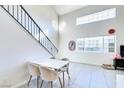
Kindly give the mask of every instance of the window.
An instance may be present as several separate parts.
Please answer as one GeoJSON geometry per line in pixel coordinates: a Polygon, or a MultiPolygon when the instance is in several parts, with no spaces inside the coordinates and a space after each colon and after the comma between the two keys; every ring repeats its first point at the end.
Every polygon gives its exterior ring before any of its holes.
{"type": "Polygon", "coordinates": [[[85,39],[83,38],[79,39],[77,41],[78,50],[80,50],[84,51],[85,46],[84,48],[85,43],[85,39]]]}
{"type": "Polygon", "coordinates": [[[115,37],[113,36],[104,36],[104,52],[114,52],[115,48],[115,37]]]}
{"type": "Polygon", "coordinates": [[[85,38],[85,49],[84,50],[89,52],[92,51],[97,51],[101,52],[103,48],[103,38],[101,37],[94,37],[92,38],[85,38]]]}
{"type": "Polygon", "coordinates": [[[100,21],[109,19],[117,17],[116,16],[116,8],[112,8],[112,9],[105,10],[101,12],[96,13],[85,16],[81,17],[78,17],[76,20],[76,25],[84,24],[89,23],[100,21]]]}
{"type": "Polygon", "coordinates": [[[115,52],[115,36],[102,36],[98,37],[94,37],[84,38],[77,39],[77,48],[79,51],[90,52],[98,52],[102,53],[103,52],[107,53],[111,53],[115,52]]]}

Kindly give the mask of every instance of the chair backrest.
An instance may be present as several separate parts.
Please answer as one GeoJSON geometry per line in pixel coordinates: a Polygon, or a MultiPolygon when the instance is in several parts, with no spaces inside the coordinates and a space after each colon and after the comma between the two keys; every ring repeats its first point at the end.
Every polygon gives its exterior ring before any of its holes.
{"type": "Polygon", "coordinates": [[[63,58],[60,60],[65,61],[69,61],[69,59],[67,58],[63,58]]]}
{"type": "Polygon", "coordinates": [[[57,59],[54,57],[50,57],[50,59],[57,59]]]}
{"type": "Polygon", "coordinates": [[[42,79],[48,81],[56,80],[57,79],[59,75],[57,71],[55,71],[52,69],[46,67],[40,66],[39,67],[42,79]]]}
{"type": "Polygon", "coordinates": [[[33,63],[29,63],[28,66],[29,74],[33,76],[40,76],[40,74],[39,65],[33,63]]]}

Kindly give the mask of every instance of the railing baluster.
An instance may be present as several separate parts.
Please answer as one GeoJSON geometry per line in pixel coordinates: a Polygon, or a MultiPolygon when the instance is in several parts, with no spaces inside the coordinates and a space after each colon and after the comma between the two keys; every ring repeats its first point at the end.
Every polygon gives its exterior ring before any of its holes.
{"type": "Polygon", "coordinates": [[[37,40],[38,40],[37,35],[37,24],[36,27],[36,31],[35,35],[37,40]]]}
{"type": "MultiPolygon", "coordinates": [[[[34,25],[34,37],[37,38],[35,37],[36,33],[36,25],[34,25]]],[[[34,22],[34,24],[35,24],[35,23],[34,22]]]]}
{"type": "Polygon", "coordinates": [[[45,46],[44,41],[44,36],[42,37],[43,43],[44,47],[45,46]]]}
{"type": "Polygon", "coordinates": [[[45,36],[45,48],[46,46],[46,40],[47,38],[45,36]]]}
{"type": "Polygon", "coordinates": [[[38,41],[37,36],[37,25],[36,27],[36,31],[35,36],[38,41]]]}
{"type": "Polygon", "coordinates": [[[25,26],[25,18],[23,9],[21,9],[22,15],[21,14],[22,20],[22,24],[24,28],[25,26]]]}
{"type": "Polygon", "coordinates": [[[17,15],[19,24],[20,22],[21,24],[21,10],[19,6],[18,5],[17,11],[18,9],[17,15]]]}
{"type": "Polygon", "coordinates": [[[8,13],[9,11],[9,4],[8,6],[8,13]]]}
{"type": "Polygon", "coordinates": [[[38,28],[38,31],[39,35],[38,33],[39,39],[38,39],[40,43],[40,28],[38,28]]]}
{"type": "Polygon", "coordinates": [[[34,22],[32,20],[32,36],[34,33],[34,22]]]}
{"type": "Polygon", "coordinates": [[[39,28],[37,26],[37,34],[36,32],[37,36],[37,40],[39,41],[39,28]]]}
{"type": "MultiPolygon", "coordinates": [[[[27,14],[28,20],[28,31],[29,29],[29,16],[27,14]]],[[[30,32],[30,31],[29,30],[29,32],[30,32]]]]}
{"type": "Polygon", "coordinates": [[[46,38],[46,47],[48,50],[47,43],[48,42],[46,38]]]}
{"type": "Polygon", "coordinates": [[[12,5],[12,13],[14,17],[14,5],[12,5]]]}
{"type": "Polygon", "coordinates": [[[19,21],[18,9],[18,4],[17,7],[17,21],[19,21]]]}
{"type": "Polygon", "coordinates": [[[39,40],[42,45],[41,36],[41,32],[39,28],[39,40]]]}
{"type": "Polygon", "coordinates": [[[34,32],[33,30],[33,35],[35,38],[35,24],[34,22],[33,28],[34,32]]]}
{"type": "Polygon", "coordinates": [[[44,45],[46,48],[45,40],[45,36],[44,39],[44,45]]]}
{"type": "Polygon", "coordinates": [[[36,39],[36,28],[37,26],[35,24],[35,30],[34,33],[35,31],[34,35],[36,39]]]}
{"type": "Polygon", "coordinates": [[[40,42],[42,45],[42,34],[40,29],[40,42]]]}
{"type": "Polygon", "coordinates": [[[32,33],[32,19],[31,21],[31,35],[32,33]]]}
{"type": "Polygon", "coordinates": [[[35,24],[35,32],[34,30],[35,34],[34,35],[36,39],[36,28],[37,26],[35,24]]]}
{"type": "Polygon", "coordinates": [[[44,45],[46,48],[46,43],[45,40],[46,42],[46,37],[44,37],[44,45]]]}
{"type": "Polygon", "coordinates": [[[41,31],[41,42],[44,47],[43,42],[43,35],[41,31]]]}
{"type": "Polygon", "coordinates": [[[26,29],[26,13],[24,13],[24,25],[26,29]]]}
{"type": "Polygon", "coordinates": [[[21,10],[21,24],[23,24],[22,19],[22,7],[21,10]]]}

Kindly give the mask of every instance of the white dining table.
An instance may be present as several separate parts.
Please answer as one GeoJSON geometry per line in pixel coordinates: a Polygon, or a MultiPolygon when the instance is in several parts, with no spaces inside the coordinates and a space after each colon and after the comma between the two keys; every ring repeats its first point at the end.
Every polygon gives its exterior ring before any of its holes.
{"type": "Polygon", "coordinates": [[[69,61],[62,61],[58,59],[48,59],[44,60],[42,62],[38,61],[31,62],[42,66],[43,66],[51,68],[57,70],[59,70],[65,66],[69,64],[69,61]]]}
{"type": "MultiPolygon", "coordinates": [[[[64,67],[69,64],[69,61],[64,61],[57,59],[48,59],[44,60],[42,62],[38,61],[31,62],[45,67],[47,67],[53,69],[57,71],[59,71],[64,67]]],[[[63,88],[65,84],[64,77],[64,71],[63,73],[63,88]]]]}

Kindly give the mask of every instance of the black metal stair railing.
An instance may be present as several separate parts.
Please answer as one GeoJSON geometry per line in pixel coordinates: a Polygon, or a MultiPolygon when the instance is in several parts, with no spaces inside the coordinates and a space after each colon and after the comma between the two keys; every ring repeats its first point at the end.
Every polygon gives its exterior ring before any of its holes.
{"type": "Polygon", "coordinates": [[[46,35],[38,25],[29,14],[23,7],[24,6],[18,5],[1,5],[2,8],[13,18],[26,30],[29,34],[43,46],[53,57],[58,51],[58,50],[48,37],[46,35]]]}

